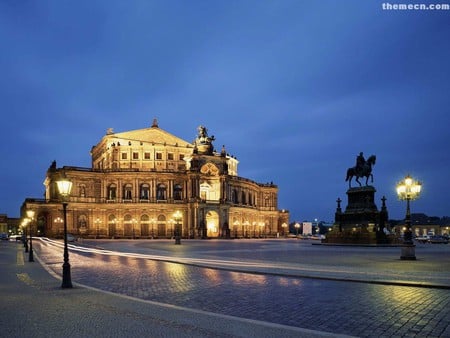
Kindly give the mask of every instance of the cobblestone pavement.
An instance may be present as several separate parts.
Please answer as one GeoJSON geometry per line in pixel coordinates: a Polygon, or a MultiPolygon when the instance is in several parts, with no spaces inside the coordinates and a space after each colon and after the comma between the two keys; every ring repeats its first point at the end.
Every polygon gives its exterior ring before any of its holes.
{"type": "MultiPolygon", "coordinates": [[[[77,283],[138,298],[211,312],[334,333],[365,337],[450,337],[450,289],[359,283],[258,273],[258,274],[221,270],[163,261],[114,255],[105,255],[71,251],[72,280],[77,283]]],[[[308,260],[310,266],[320,267],[322,272],[327,267],[332,271],[336,269],[331,258],[325,259],[331,254],[336,258],[340,249],[326,249],[294,244],[297,251],[292,251],[289,245],[280,246],[280,242],[270,241],[231,243],[183,242],[183,246],[173,246],[172,242],[140,241],[133,242],[105,241],[84,241],[83,245],[101,247],[112,250],[183,257],[216,259],[222,257],[243,261],[276,261],[280,259],[288,264],[300,259],[295,255],[300,251],[314,253],[308,260]]],[[[448,274],[448,265],[436,272],[435,262],[401,262],[397,259],[389,259],[385,253],[393,249],[389,248],[376,254],[380,262],[368,260],[374,253],[364,259],[354,257],[356,248],[346,251],[347,273],[352,266],[355,272],[369,264],[376,266],[384,261],[388,267],[382,273],[393,273],[392,269],[402,264],[402,269],[408,278],[424,269],[433,281],[433,268],[438,276],[442,276],[442,270],[448,274]],[[414,268],[410,268],[413,263],[419,263],[414,268]]],[[[62,261],[61,249],[39,243],[35,245],[37,253],[46,266],[60,274],[62,261]]],[[[440,248],[432,247],[422,252],[423,257],[434,257],[440,248]]],[[[359,248],[357,252],[370,252],[371,248],[359,248]]],[[[395,277],[401,280],[401,271],[396,271],[395,277]]]]}

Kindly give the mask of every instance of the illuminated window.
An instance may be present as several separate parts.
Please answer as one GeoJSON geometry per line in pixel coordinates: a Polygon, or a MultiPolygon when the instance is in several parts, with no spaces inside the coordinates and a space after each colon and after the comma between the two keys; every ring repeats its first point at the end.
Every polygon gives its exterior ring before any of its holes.
{"type": "Polygon", "coordinates": [[[149,185],[147,184],[142,184],[140,188],[140,199],[143,200],[148,200],[149,198],[149,185]]]}
{"type": "Polygon", "coordinates": [[[174,187],[174,200],[182,200],[182,186],[180,184],[176,184],[174,187]]]}
{"type": "Polygon", "coordinates": [[[130,200],[132,199],[132,185],[130,184],[125,184],[123,190],[123,199],[130,200]]]}
{"type": "Polygon", "coordinates": [[[107,189],[107,198],[110,200],[114,200],[116,199],[117,189],[116,185],[114,184],[110,184],[107,189]]]}
{"type": "Polygon", "coordinates": [[[166,186],[163,184],[159,184],[157,187],[157,200],[166,200],[166,186]]]}

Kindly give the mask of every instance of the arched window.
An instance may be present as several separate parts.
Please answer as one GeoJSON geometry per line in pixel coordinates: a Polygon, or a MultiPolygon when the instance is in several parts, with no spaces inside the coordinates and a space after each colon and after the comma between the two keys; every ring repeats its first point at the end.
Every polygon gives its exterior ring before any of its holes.
{"type": "Polygon", "coordinates": [[[174,187],[174,200],[182,200],[182,196],[183,190],[181,185],[180,184],[176,184],[174,187]]]}
{"type": "Polygon", "coordinates": [[[125,184],[123,187],[123,199],[126,200],[132,200],[132,185],[130,184],[125,184]]]}
{"type": "Polygon", "coordinates": [[[157,189],[157,200],[166,200],[166,186],[163,184],[158,184],[157,189]]]}
{"type": "Polygon", "coordinates": [[[117,196],[117,186],[114,184],[110,184],[107,189],[107,199],[110,200],[115,200],[117,196]]]}
{"type": "Polygon", "coordinates": [[[149,192],[150,188],[148,184],[141,184],[140,188],[140,192],[139,195],[141,200],[148,200],[149,198],[149,192]]]}
{"type": "Polygon", "coordinates": [[[234,204],[238,204],[238,193],[236,189],[233,189],[232,194],[232,201],[234,204]]]}

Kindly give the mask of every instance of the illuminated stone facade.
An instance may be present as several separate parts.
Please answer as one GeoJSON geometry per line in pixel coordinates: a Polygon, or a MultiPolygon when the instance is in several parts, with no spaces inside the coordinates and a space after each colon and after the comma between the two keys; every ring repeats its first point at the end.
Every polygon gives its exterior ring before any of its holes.
{"type": "Polygon", "coordinates": [[[218,153],[213,146],[214,136],[209,136],[206,127],[199,127],[196,140],[192,144],[159,128],[156,119],[150,128],[118,133],[109,130],[99,143],[91,148],[92,168],[83,168],[66,166],[58,168],[54,161],[48,169],[45,181],[45,199],[27,198],[22,206],[22,216],[27,208],[35,210],[37,217],[37,230],[39,234],[51,237],[61,236],[63,229],[62,216],[62,202],[57,190],[56,181],[64,176],[74,184],[68,202],[67,224],[69,232],[87,237],[110,238],[171,238],[178,221],[184,238],[231,237],[254,237],[275,236],[282,231],[282,223],[289,224],[289,212],[277,208],[278,187],[273,184],[262,184],[238,176],[238,160],[227,154],[224,148],[218,153]],[[175,211],[181,212],[181,218],[174,218],[175,211]]]}

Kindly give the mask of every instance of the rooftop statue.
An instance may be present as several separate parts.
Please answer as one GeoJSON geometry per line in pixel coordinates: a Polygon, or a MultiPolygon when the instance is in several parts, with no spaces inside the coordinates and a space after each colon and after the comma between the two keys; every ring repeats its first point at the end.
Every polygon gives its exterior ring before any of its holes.
{"type": "Polygon", "coordinates": [[[359,152],[361,153],[357,156],[356,163],[355,167],[348,168],[347,173],[346,179],[349,183],[349,188],[351,188],[351,181],[353,177],[356,177],[356,181],[361,187],[361,183],[358,178],[366,177],[366,187],[368,184],[368,180],[370,176],[372,183],[373,181],[372,166],[375,165],[376,159],[376,155],[371,155],[366,161],[364,157],[363,152],[359,152]]]}
{"type": "Polygon", "coordinates": [[[198,133],[197,138],[193,141],[194,147],[194,151],[195,153],[212,155],[214,151],[214,148],[212,143],[215,139],[215,137],[213,136],[208,136],[207,128],[203,126],[199,126],[197,129],[198,133]]]}
{"type": "Polygon", "coordinates": [[[209,137],[208,135],[207,128],[201,125],[197,128],[198,132],[197,141],[196,143],[205,144],[211,144],[211,142],[215,140],[215,137],[213,136],[209,137]]]}

